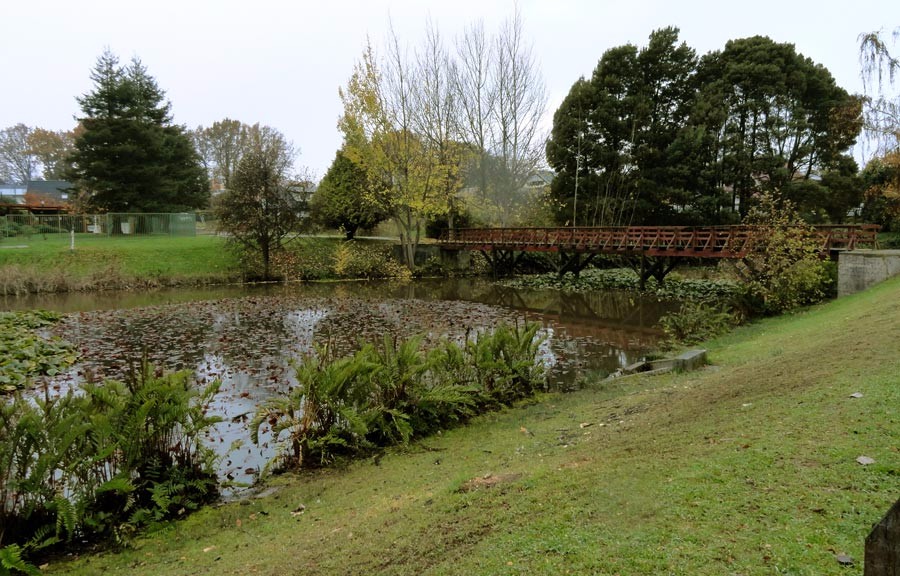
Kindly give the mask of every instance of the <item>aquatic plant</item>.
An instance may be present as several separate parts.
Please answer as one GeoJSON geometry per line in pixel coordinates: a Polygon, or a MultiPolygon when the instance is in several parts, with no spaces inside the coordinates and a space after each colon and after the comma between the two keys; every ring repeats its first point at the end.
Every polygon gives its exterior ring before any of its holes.
{"type": "Polygon", "coordinates": [[[182,516],[218,496],[212,453],[200,442],[204,431],[217,420],[205,415],[206,406],[218,388],[214,384],[201,391],[193,385],[191,372],[163,373],[141,361],[123,382],[85,383],[81,392],[30,398],[19,394],[0,404],[0,547],[14,545],[26,556],[38,550],[63,542],[111,538],[124,544],[136,529],[164,519],[182,516]]]}
{"type": "Polygon", "coordinates": [[[251,423],[251,439],[259,445],[267,432],[280,445],[279,453],[268,468],[277,469],[322,466],[342,457],[358,455],[377,448],[407,443],[414,438],[422,437],[474,415],[525,398],[546,386],[545,372],[538,356],[538,324],[517,326],[500,325],[493,330],[480,333],[462,344],[446,341],[428,353],[422,349],[422,335],[402,340],[386,335],[378,346],[367,342],[352,354],[335,358],[327,346],[321,346],[294,366],[298,383],[288,394],[271,398],[256,413],[251,423]]]}

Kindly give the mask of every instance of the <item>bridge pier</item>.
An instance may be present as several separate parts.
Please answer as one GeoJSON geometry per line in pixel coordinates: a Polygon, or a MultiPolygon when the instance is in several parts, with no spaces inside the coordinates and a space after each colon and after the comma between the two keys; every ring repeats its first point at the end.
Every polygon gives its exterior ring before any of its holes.
{"type": "Polygon", "coordinates": [[[635,258],[629,258],[630,266],[639,276],[639,288],[643,291],[646,287],[646,283],[651,277],[655,278],[660,286],[664,284],[665,277],[684,259],[679,257],[663,256],[647,256],[643,254],[635,258]]]}
{"type": "Polygon", "coordinates": [[[558,252],[559,257],[557,261],[556,270],[559,278],[562,278],[566,273],[571,272],[578,278],[581,271],[591,263],[597,254],[593,253],[586,254],[575,252],[571,253],[562,251],[558,252]]]}
{"type": "Polygon", "coordinates": [[[482,250],[480,251],[490,265],[493,277],[497,278],[509,276],[513,274],[520,258],[522,253],[512,250],[507,250],[496,249],[492,250],[482,250]]]}

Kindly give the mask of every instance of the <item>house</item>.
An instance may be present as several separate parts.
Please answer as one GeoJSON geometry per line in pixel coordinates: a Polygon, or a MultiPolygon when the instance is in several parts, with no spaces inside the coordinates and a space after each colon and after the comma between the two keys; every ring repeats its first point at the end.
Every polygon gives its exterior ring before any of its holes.
{"type": "Polygon", "coordinates": [[[555,177],[555,173],[550,170],[537,169],[530,174],[524,185],[524,188],[533,190],[536,189],[548,189],[555,177]]]}
{"type": "Polygon", "coordinates": [[[55,214],[69,211],[70,204],[70,194],[74,193],[74,186],[69,182],[58,180],[37,180],[28,182],[25,197],[25,209],[34,214],[55,214]]]}
{"type": "Polygon", "coordinates": [[[65,181],[53,180],[51,181],[30,181],[25,185],[0,185],[0,213],[58,214],[69,211],[70,194],[72,193],[73,185],[65,181]]]}

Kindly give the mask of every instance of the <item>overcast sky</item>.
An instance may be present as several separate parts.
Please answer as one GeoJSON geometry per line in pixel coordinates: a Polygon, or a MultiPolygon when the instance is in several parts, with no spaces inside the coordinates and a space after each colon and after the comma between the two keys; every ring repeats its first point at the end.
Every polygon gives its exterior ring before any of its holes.
{"type": "MultiPolygon", "coordinates": [[[[0,0],[0,69],[5,77],[0,92],[0,129],[19,123],[54,130],[74,128],[78,108],[75,97],[91,90],[90,71],[106,46],[125,62],[138,55],[172,102],[175,121],[192,128],[229,117],[251,124],[257,122],[279,129],[302,151],[297,164],[310,167],[319,179],[325,172],[342,140],[335,124],[341,111],[337,88],[345,84],[369,36],[376,45],[383,44],[390,20],[401,39],[416,46],[429,16],[449,42],[468,24],[481,19],[490,33],[515,10],[513,0],[316,0],[160,0],[138,2],[126,0],[0,0]]],[[[900,27],[900,0],[813,1],[759,0],[744,2],[693,0],[519,0],[520,11],[548,89],[547,128],[554,111],[579,75],[589,76],[605,49],[627,43],[643,46],[651,30],[671,25],[681,28],[681,38],[700,54],[723,48],[727,40],[760,34],[795,44],[799,52],[830,69],[839,85],[851,92],[861,92],[856,37],[862,32],[900,27]]]]}

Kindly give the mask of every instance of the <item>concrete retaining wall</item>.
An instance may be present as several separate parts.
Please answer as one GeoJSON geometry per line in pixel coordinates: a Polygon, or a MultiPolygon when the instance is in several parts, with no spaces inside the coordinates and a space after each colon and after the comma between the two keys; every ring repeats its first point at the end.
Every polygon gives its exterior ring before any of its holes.
{"type": "Polygon", "coordinates": [[[839,253],[838,262],[838,297],[844,296],[862,291],[879,282],[900,274],[900,250],[859,250],[839,253]]]}

